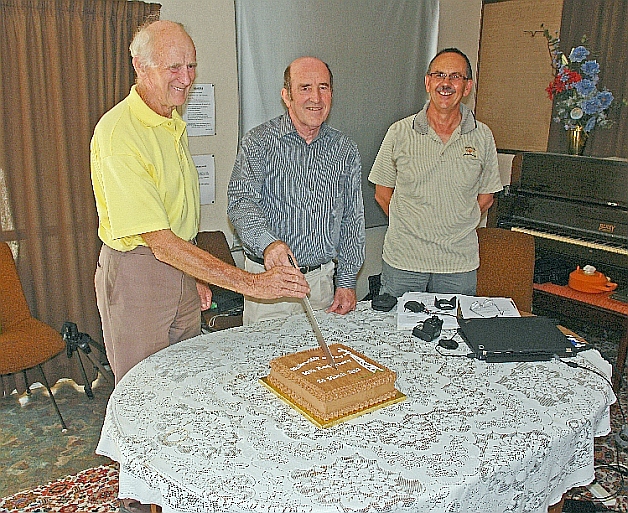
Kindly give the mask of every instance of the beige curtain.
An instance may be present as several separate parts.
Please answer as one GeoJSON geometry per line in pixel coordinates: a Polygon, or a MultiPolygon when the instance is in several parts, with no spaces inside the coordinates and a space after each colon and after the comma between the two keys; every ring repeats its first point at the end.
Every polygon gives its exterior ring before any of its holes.
{"type": "MultiPolygon", "coordinates": [[[[628,158],[628,106],[620,107],[622,98],[628,99],[628,9],[628,0],[589,0],[585,3],[581,1],[565,0],[560,33],[561,47],[567,54],[572,47],[579,46],[582,36],[587,36],[587,48],[593,53],[601,68],[600,85],[611,91],[616,99],[615,108],[611,108],[610,117],[616,123],[609,129],[596,129],[592,131],[585,147],[585,155],[600,157],[614,156],[628,158]]],[[[566,144],[565,133],[559,124],[552,123],[549,140],[548,151],[564,153],[566,144]]]]}
{"type": "MultiPolygon", "coordinates": [[[[91,185],[89,163],[89,145],[94,126],[103,113],[127,95],[134,79],[128,47],[133,33],[148,17],[158,17],[160,5],[127,0],[0,0],[0,107],[2,114],[0,121],[0,239],[12,243],[24,291],[33,315],[59,331],[65,321],[75,322],[81,332],[87,333],[98,342],[102,341],[100,321],[96,305],[93,279],[100,243],[97,237],[97,217],[91,185]]],[[[45,367],[53,382],[69,373],[74,379],[78,376],[74,365],[68,370],[68,357],[62,354],[45,367]]]]}

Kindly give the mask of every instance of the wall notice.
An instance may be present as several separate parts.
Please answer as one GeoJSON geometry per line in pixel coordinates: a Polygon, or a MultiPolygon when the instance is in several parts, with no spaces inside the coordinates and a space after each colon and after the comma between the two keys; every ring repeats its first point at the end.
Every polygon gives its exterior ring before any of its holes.
{"type": "Polygon", "coordinates": [[[201,205],[212,204],[215,202],[215,169],[214,154],[210,155],[195,155],[192,157],[198,172],[200,191],[200,201],[201,205]]]}
{"type": "Polygon", "coordinates": [[[194,84],[190,90],[186,106],[183,114],[183,118],[187,124],[188,136],[206,136],[215,135],[215,105],[214,84],[194,84]]]}

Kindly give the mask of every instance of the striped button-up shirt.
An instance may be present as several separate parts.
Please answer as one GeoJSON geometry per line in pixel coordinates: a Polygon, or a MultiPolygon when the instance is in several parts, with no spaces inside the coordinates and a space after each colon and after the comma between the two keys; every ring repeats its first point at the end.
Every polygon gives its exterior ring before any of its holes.
{"type": "Polygon", "coordinates": [[[276,240],[282,240],[290,247],[300,265],[318,265],[337,258],[337,287],[355,288],[357,274],[364,261],[365,243],[364,211],[361,188],[361,163],[357,145],[344,134],[324,123],[320,128],[318,136],[308,145],[298,133],[287,113],[250,130],[242,139],[228,188],[228,214],[247,252],[261,258],[266,247],[276,240]]]}

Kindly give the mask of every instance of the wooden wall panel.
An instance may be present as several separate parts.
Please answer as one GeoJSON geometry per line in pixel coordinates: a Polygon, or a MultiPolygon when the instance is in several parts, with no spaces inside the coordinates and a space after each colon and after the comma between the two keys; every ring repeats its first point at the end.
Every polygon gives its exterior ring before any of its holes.
{"type": "Polygon", "coordinates": [[[548,28],[552,34],[560,29],[563,0],[505,0],[507,1],[484,2],[478,64],[476,111],[477,119],[484,122],[492,129],[499,150],[546,151],[551,117],[552,104],[545,91],[553,75],[547,42],[541,31],[541,24],[548,28]]]}

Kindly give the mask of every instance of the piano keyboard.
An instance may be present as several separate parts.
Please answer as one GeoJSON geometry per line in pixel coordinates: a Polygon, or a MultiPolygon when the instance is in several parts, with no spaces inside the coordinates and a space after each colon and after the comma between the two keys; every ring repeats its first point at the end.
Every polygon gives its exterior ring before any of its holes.
{"type": "Polygon", "coordinates": [[[529,234],[533,236],[557,241],[570,244],[574,244],[585,247],[598,250],[605,251],[628,256],[628,249],[624,247],[613,246],[586,240],[569,237],[552,233],[539,231],[532,229],[517,227],[512,227],[510,230],[529,234]]]}

